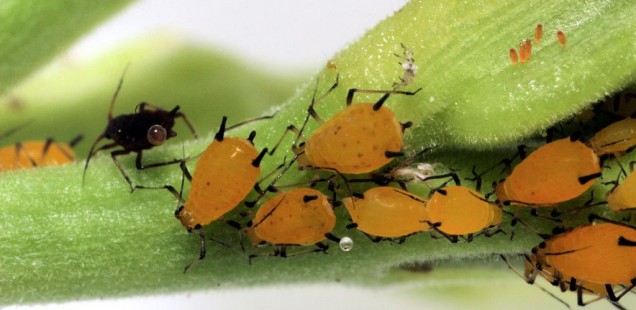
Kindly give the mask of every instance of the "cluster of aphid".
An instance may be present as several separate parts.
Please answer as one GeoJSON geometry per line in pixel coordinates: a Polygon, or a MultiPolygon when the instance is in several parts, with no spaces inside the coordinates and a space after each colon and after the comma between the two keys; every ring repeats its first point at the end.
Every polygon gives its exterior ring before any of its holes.
{"type": "MultiPolygon", "coordinates": [[[[183,172],[180,191],[169,185],[164,186],[180,201],[176,216],[187,230],[200,238],[200,261],[205,257],[207,239],[223,243],[204,234],[203,227],[222,218],[241,204],[253,189],[257,194],[256,200],[244,202],[247,207],[255,207],[269,191],[277,194],[264,202],[247,223],[228,222],[249,238],[253,245],[270,244],[275,256],[288,257],[288,246],[318,246],[314,251],[327,252],[327,240],[339,242],[341,250],[350,251],[353,245],[351,237],[338,238],[332,232],[336,225],[335,206],[344,205],[352,219],[347,228],[356,228],[373,241],[403,242],[408,236],[427,231],[456,243],[461,239],[468,241],[481,234],[488,236],[501,232],[502,217],[509,214],[512,226],[519,222],[532,231],[537,230],[517,217],[522,207],[531,207],[534,215],[539,207],[556,207],[585,193],[602,174],[602,159],[627,152],[636,145],[636,119],[629,117],[601,129],[584,143],[572,135],[543,145],[527,156],[523,146],[512,159],[502,161],[510,170],[510,174],[494,185],[494,193],[482,195],[480,177],[499,166],[491,167],[479,174],[475,172],[476,189],[463,186],[455,173],[435,175],[430,164],[415,163],[415,159],[436,146],[421,151],[393,167],[384,168],[397,157],[403,156],[403,133],[411,126],[410,122],[400,123],[392,110],[383,105],[391,95],[415,96],[419,91],[402,91],[397,88],[411,84],[417,69],[411,52],[405,48],[402,57],[402,76],[390,90],[349,89],[344,110],[322,122],[315,109],[316,105],[338,86],[338,80],[321,96],[316,99],[316,90],[300,129],[291,123],[269,153],[273,154],[288,133],[294,133],[293,158],[259,180],[261,163],[268,154],[268,147],[258,151],[252,143],[257,133],[251,132],[247,138],[227,137],[225,132],[247,122],[227,127],[225,116],[214,140],[202,154],[194,157],[153,164],[142,164],[142,153],[177,135],[172,129],[176,118],[182,118],[196,137],[195,131],[178,107],[168,111],[142,103],[134,114],[112,116],[114,102],[123,82],[123,76],[111,101],[106,129],[93,144],[87,159],[84,174],[91,158],[99,151],[120,147],[110,155],[132,190],[154,188],[133,184],[116,157],[137,152],[136,167],[141,169],[178,164],[183,172]],[[295,164],[301,169],[331,172],[333,176],[291,186],[276,186],[277,181],[295,164]],[[408,191],[407,183],[446,179],[425,198],[408,191]],[[374,103],[352,103],[355,93],[375,93],[383,95],[374,103]],[[308,138],[302,136],[310,117],[322,123],[308,138]],[[363,182],[376,185],[362,193],[352,192],[348,184],[363,182]],[[188,196],[182,204],[184,178],[192,182],[188,196]],[[190,173],[185,163],[198,157],[194,175],[190,173]],[[327,184],[327,194],[312,187],[323,182],[327,184]],[[101,139],[111,139],[110,143],[97,147],[101,139]],[[512,168],[511,163],[517,156],[522,160],[512,168]]],[[[616,221],[591,214],[590,221],[601,222],[565,229],[558,211],[548,217],[560,227],[549,235],[538,233],[545,239],[526,256],[525,280],[532,283],[538,274],[560,288],[577,291],[579,304],[584,306],[583,293],[592,293],[620,307],[617,301],[636,285],[636,228],[628,223],[631,219],[616,221]]],[[[3,169],[69,162],[75,158],[69,145],[48,142],[27,142],[0,150],[3,169]]],[[[605,202],[615,213],[636,208],[636,172],[628,173],[623,169],[605,202]]],[[[540,41],[542,28],[538,24],[535,42],[540,41]]],[[[527,41],[521,50],[531,50],[527,41]]],[[[335,62],[327,66],[335,72],[335,62]]],[[[196,260],[186,266],[187,271],[196,260]]]]}
{"type": "MultiPolygon", "coordinates": [[[[532,56],[532,42],[530,39],[526,39],[526,40],[519,43],[518,48],[518,53],[516,48],[510,48],[509,53],[510,59],[513,64],[517,64],[519,62],[524,63],[530,60],[532,56]]],[[[543,34],[543,25],[538,23],[535,29],[534,40],[534,45],[539,44],[542,38],[543,34]]],[[[565,48],[566,40],[565,33],[561,30],[557,30],[557,40],[561,47],[565,48]]]]}

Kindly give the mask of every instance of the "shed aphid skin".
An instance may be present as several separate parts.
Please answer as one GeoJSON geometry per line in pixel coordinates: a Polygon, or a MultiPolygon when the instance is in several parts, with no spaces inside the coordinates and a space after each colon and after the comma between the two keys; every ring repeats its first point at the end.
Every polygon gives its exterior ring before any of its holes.
{"type": "Polygon", "coordinates": [[[347,228],[356,228],[362,232],[374,242],[378,242],[382,240],[397,240],[398,243],[403,243],[408,236],[430,229],[430,226],[426,223],[430,221],[426,208],[426,201],[406,191],[396,188],[384,186],[371,188],[362,194],[355,194],[351,197],[342,200],[349,214],[353,224],[347,225],[347,228]]]}
{"type": "MultiPolygon", "coordinates": [[[[622,223],[600,217],[592,214],[589,221],[599,220],[603,222],[590,225],[585,225],[563,233],[556,234],[533,248],[532,252],[538,262],[542,262],[554,269],[554,277],[569,284],[570,290],[577,291],[577,300],[579,305],[583,306],[589,303],[583,300],[583,293],[586,289],[583,283],[590,283],[603,284],[607,293],[606,298],[611,302],[617,304],[619,300],[636,286],[636,228],[622,223]],[[623,287],[619,292],[615,292],[614,287],[623,287]],[[569,279],[559,278],[566,275],[569,279]]],[[[597,289],[587,289],[592,291],[597,289]]]]}
{"type": "MultiPolygon", "coordinates": [[[[273,249],[271,256],[279,256],[284,258],[310,252],[326,252],[329,246],[323,243],[327,239],[337,242],[341,242],[340,238],[336,237],[331,233],[336,223],[336,218],[332,205],[327,197],[319,191],[311,188],[298,188],[279,193],[273,198],[265,202],[258,210],[250,226],[257,238],[271,245],[273,249]],[[292,246],[310,246],[315,244],[317,249],[290,254],[287,253],[287,247],[292,246]]],[[[258,255],[250,255],[250,260],[258,255]]]]}
{"type": "Polygon", "coordinates": [[[335,60],[334,59],[330,59],[327,63],[326,67],[329,71],[333,72],[337,72],[337,65],[335,60]]]}
{"type": "Polygon", "coordinates": [[[12,145],[0,148],[0,171],[55,165],[61,165],[73,162],[76,158],[73,147],[83,139],[83,135],[79,135],[68,143],[60,143],[51,138],[44,141],[31,141],[19,142],[12,145]]]}
{"type": "Polygon", "coordinates": [[[543,27],[541,23],[538,23],[535,29],[534,39],[534,43],[536,44],[540,43],[540,42],[542,38],[542,33],[543,27]]]}
{"type": "Polygon", "coordinates": [[[140,170],[179,163],[181,160],[175,160],[164,162],[149,164],[142,163],[142,152],[160,145],[178,134],[172,130],[176,118],[181,118],[189,128],[193,136],[197,138],[195,130],[185,115],[179,111],[180,107],[176,106],[170,111],[164,110],[145,102],[140,103],[136,108],[136,112],[132,114],[125,114],[113,117],[113,109],[118,94],[121,89],[126,71],[124,71],[110,103],[107,119],[109,119],[105,131],[97,137],[88,154],[81,183],[84,184],[87,169],[91,158],[100,151],[121,147],[121,149],[110,152],[111,158],[126,180],[132,192],[135,188],[132,181],[123,168],[117,157],[131,153],[136,153],[136,168],[140,170]],[[102,139],[109,139],[113,141],[98,147],[96,146],[102,139]]]}
{"type": "Polygon", "coordinates": [[[394,55],[402,59],[402,61],[397,63],[403,68],[403,72],[402,77],[399,78],[400,82],[396,82],[393,84],[393,88],[396,89],[401,86],[405,86],[412,83],[415,79],[415,75],[418,69],[418,67],[415,63],[413,56],[413,52],[407,48],[404,44],[400,43],[403,50],[403,55],[396,54],[394,55]]]}
{"type": "Polygon", "coordinates": [[[562,48],[565,48],[566,46],[566,37],[564,31],[560,30],[558,31],[557,32],[557,39],[562,48]]]}

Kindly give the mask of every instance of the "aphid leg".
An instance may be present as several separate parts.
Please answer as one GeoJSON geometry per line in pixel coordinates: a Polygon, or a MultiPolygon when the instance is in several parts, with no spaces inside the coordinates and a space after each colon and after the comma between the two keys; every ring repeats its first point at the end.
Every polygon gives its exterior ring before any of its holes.
{"type": "MultiPolygon", "coordinates": [[[[576,207],[564,213],[568,214],[577,213],[585,209],[607,204],[607,201],[603,201],[593,202],[594,200],[594,191],[591,191],[590,195],[590,199],[587,200],[582,206],[576,207]]],[[[554,217],[560,215],[556,209],[554,209],[551,214],[554,217]]]]}
{"type": "Polygon", "coordinates": [[[613,220],[593,213],[592,213],[588,216],[588,220],[591,224],[592,223],[597,220],[622,226],[636,230],[636,226],[634,226],[618,221],[613,220]]]}
{"type": "MultiPolygon", "coordinates": [[[[536,277],[536,271],[537,270],[533,269],[532,278],[523,275],[515,268],[508,261],[505,256],[500,254],[500,257],[508,267],[511,270],[521,278],[525,281],[530,284],[533,284],[536,277]]],[[[541,286],[539,285],[534,285],[537,287],[547,294],[555,299],[561,303],[570,310],[570,306],[564,301],[558,297],[541,286]]],[[[530,259],[526,257],[526,259],[528,259],[529,260],[530,259]]]]}
{"type": "Polygon", "coordinates": [[[302,134],[307,124],[310,117],[317,121],[323,123],[319,116],[315,111],[314,107],[335,89],[339,84],[339,74],[336,75],[336,80],[332,86],[322,95],[316,99],[316,95],[319,81],[316,81],[316,85],[314,91],[311,102],[307,110],[308,113],[299,131],[295,140],[292,145],[295,146],[297,145],[299,140],[302,136],[302,134]]]}
{"type": "MultiPolygon", "coordinates": [[[[421,221],[427,223],[433,230],[441,235],[452,243],[457,243],[458,241],[458,236],[454,235],[450,235],[445,233],[438,228],[438,227],[442,225],[442,223],[436,222],[438,223],[433,223],[427,220],[425,221],[421,221]]],[[[432,236],[435,240],[436,239],[438,238],[431,233],[431,238],[432,236]]]]}
{"type": "Polygon", "coordinates": [[[189,268],[195,263],[201,261],[205,258],[206,254],[206,238],[204,234],[200,232],[196,235],[198,235],[200,239],[200,244],[199,257],[184,267],[183,273],[186,273],[189,268]]]}
{"type": "MultiPolygon", "coordinates": [[[[296,140],[300,136],[300,132],[297,127],[292,124],[288,126],[287,126],[285,130],[279,139],[269,153],[269,155],[273,155],[284,139],[286,137],[287,133],[292,132],[296,134],[296,140]]],[[[295,149],[295,145],[291,147],[295,149]]]]}
{"type": "Polygon", "coordinates": [[[19,159],[22,154],[28,159],[31,166],[36,167],[38,166],[37,161],[30,156],[28,152],[24,151],[24,150],[21,143],[20,142],[16,142],[18,143],[15,143],[15,156],[16,160],[20,160],[19,159]]]}
{"type": "MultiPolygon", "coordinates": [[[[141,170],[153,168],[176,164],[181,162],[183,160],[179,159],[175,159],[170,161],[148,164],[143,165],[142,160],[142,151],[138,151],[140,152],[137,152],[136,161],[136,169],[141,170]]],[[[126,154],[130,152],[129,150],[126,154]]]]}
{"type": "Polygon", "coordinates": [[[133,192],[135,188],[134,187],[132,181],[128,175],[123,168],[121,164],[117,159],[118,156],[129,154],[132,151],[126,150],[119,150],[111,152],[111,157],[115,164],[122,174],[128,183],[130,187],[131,193],[133,192]]]}

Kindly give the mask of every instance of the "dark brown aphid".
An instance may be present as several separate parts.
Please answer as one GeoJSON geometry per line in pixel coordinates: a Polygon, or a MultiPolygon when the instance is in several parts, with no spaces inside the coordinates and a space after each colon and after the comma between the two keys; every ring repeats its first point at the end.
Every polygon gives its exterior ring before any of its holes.
{"type": "Polygon", "coordinates": [[[84,182],[86,171],[91,158],[98,152],[119,147],[123,148],[111,152],[111,156],[114,162],[130,186],[132,192],[135,188],[131,180],[117,159],[118,156],[125,155],[132,152],[137,153],[136,160],[136,169],[145,169],[179,163],[180,160],[149,164],[142,164],[142,151],[162,144],[166,140],[178,135],[172,130],[176,118],[182,118],[191,131],[194,137],[197,137],[195,130],[184,114],[179,112],[180,106],[176,106],[170,111],[164,110],[145,102],[139,103],[134,114],[125,114],[113,117],[112,113],[116,98],[122,86],[124,75],[122,75],[117,88],[112,98],[108,114],[108,123],[105,130],[92,145],[86,161],[82,182],[84,182]],[[96,148],[97,144],[105,138],[113,141],[96,148]]]}

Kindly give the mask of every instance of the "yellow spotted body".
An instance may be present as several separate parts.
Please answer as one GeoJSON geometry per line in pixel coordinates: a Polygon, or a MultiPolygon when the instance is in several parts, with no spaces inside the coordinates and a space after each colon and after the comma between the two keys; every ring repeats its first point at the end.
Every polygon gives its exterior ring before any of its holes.
{"type": "Polygon", "coordinates": [[[439,230],[450,235],[465,235],[479,232],[491,226],[500,225],[502,218],[502,211],[499,207],[492,203],[487,202],[481,194],[468,188],[461,186],[448,186],[436,191],[427,203],[427,209],[431,223],[440,223],[439,230]]]}
{"type": "Polygon", "coordinates": [[[636,208],[636,171],[633,171],[608,195],[607,200],[609,208],[616,212],[636,208]]]}
{"type": "Polygon", "coordinates": [[[429,225],[426,223],[429,219],[426,209],[426,202],[408,192],[392,187],[376,187],[365,191],[363,199],[355,197],[345,198],[343,202],[350,215],[353,222],[357,224],[357,229],[374,236],[389,238],[394,238],[406,236],[429,229],[429,225]]]}
{"type": "Polygon", "coordinates": [[[13,170],[17,169],[30,168],[36,166],[62,165],[75,161],[75,155],[72,148],[68,144],[60,143],[51,143],[45,155],[43,151],[47,142],[44,141],[29,141],[27,142],[22,142],[20,149],[15,145],[7,146],[0,149],[0,171],[13,170]]]}
{"type": "Polygon", "coordinates": [[[308,188],[300,188],[281,193],[263,204],[258,211],[252,221],[254,226],[254,232],[258,238],[273,245],[299,245],[303,246],[312,245],[326,239],[325,235],[333,230],[336,222],[336,218],[333,209],[326,196],[319,191],[308,188]],[[304,201],[306,197],[312,197],[312,200],[304,201]]]}
{"type": "Polygon", "coordinates": [[[596,154],[600,156],[607,154],[620,154],[632,147],[636,146],[636,119],[632,118],[629,118],[613,123],[596,133],[588,142],[596,154]]]}
{"type": "Polygon", "coordinates": [[[196,166],[187,200],[177,216],[186,228],[191,229],[199,225],[203,226],[222,217],[226,213],[234,209],[247,195],[253,187],[260,173],[260,168],[252,166],[253,160],[259,155],[256,149],[249,141],[240,138],[226,137],[222,141],[214,140],[200,158],[196,166]]]}
{"type": "Polygon", "coordinates": [[[306,142],[304,151],[307,160],[312,167],[333,169],[346,174],[360,174],[375,171],[393,160],[385,155],[386,151],[400,152],[403,145],[403,135],[401,126],[391,110],[383,106],[375,112],[373,103],[357,103],[349,106],[335,115],[318,128],[306,142]]]}
{"type": "Polygon", "coordinates": [[[564,138],[544,145],[533,152],[515,167],[509,177],[504,181],[503,189],[508,199],[514,202],[519,202],[533,206],[554,206],[562,202],[578,197],[595,183],[594,177],[581,184],[579,178],[599,174],[601,170],[598,157],[593,150],[579,141],[573,141],[568,138],[564,138]]]}

